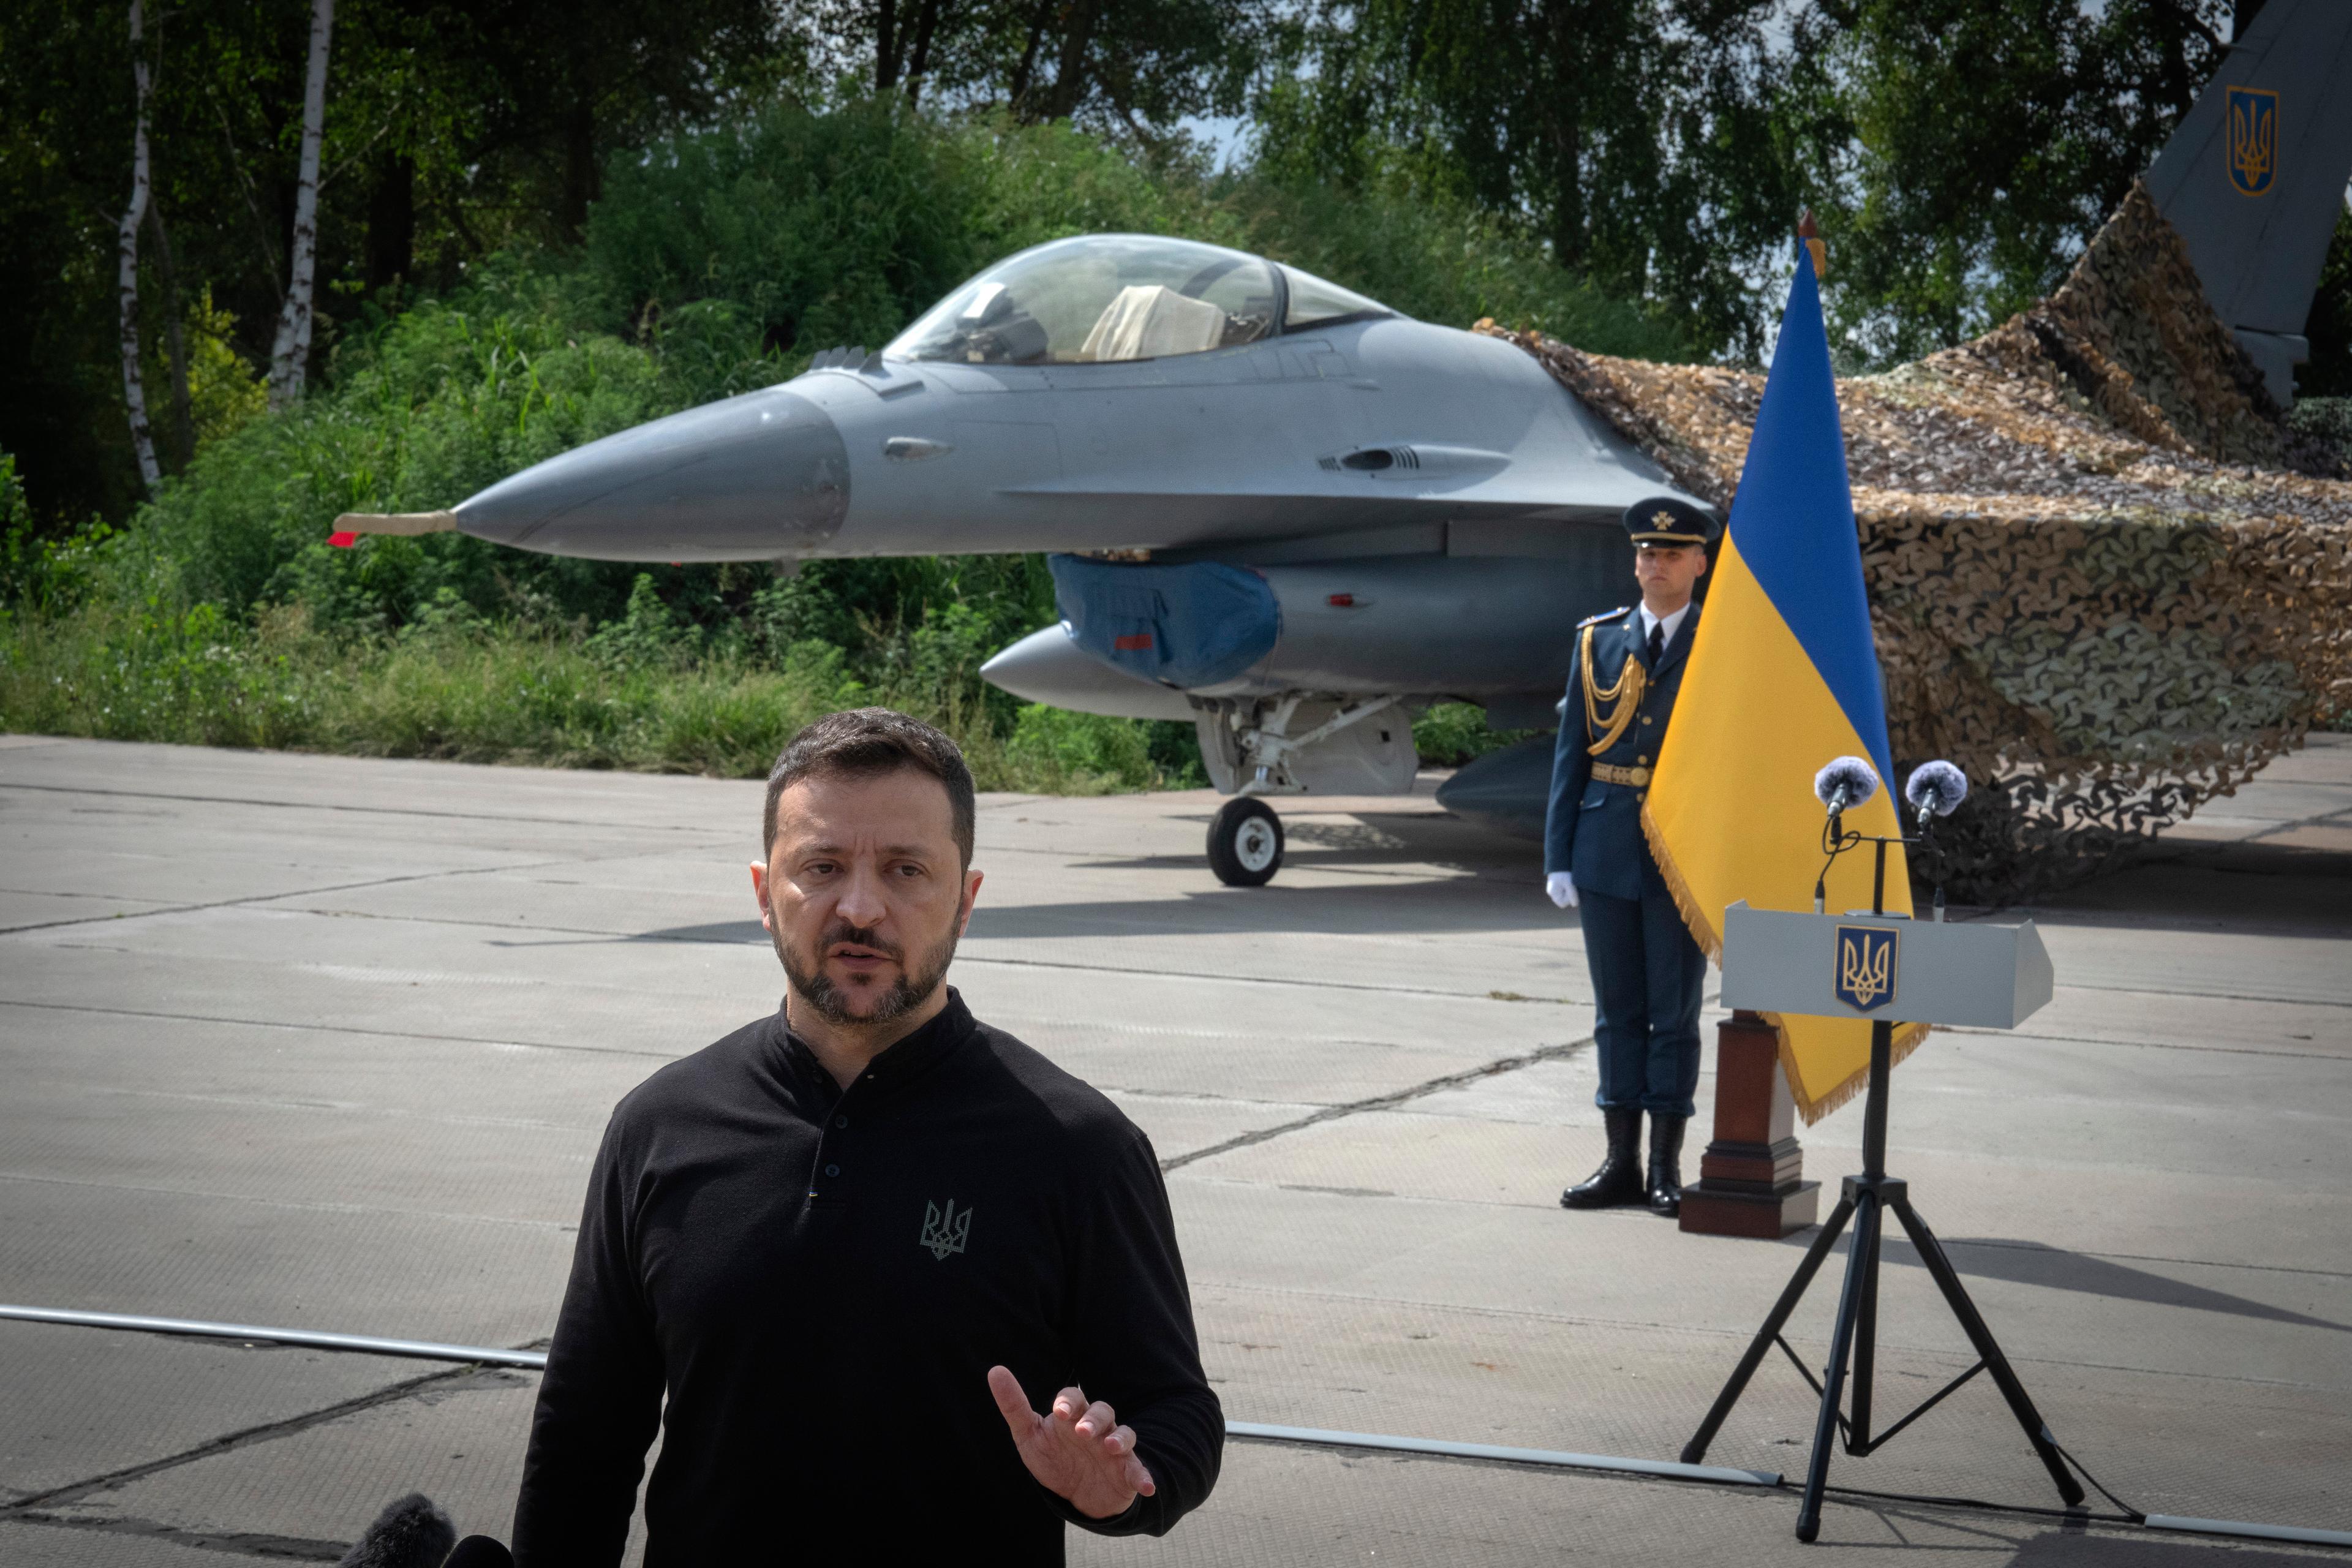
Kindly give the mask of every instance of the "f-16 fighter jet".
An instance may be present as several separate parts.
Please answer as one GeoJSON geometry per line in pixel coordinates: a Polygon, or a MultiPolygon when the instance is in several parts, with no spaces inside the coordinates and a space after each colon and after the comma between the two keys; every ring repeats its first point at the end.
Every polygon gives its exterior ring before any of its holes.
{"type": "Polygon", "coordinates": [[[1416,765],[1411,715],[1441,697],[1481,702],[1504,724],[1548,723],[1564,681],[1575,621],[1620,602],[1632,568],[1619,514],[1636,499],[1676,491],[1661,469],[1569,395],[1535,358],[1507,342],[1419,321],[1297,268],[1201,243],[1137,235],[1093,235],[1016,254],[956,290],[881,350],[829,352],[793,382],[683,412],[551,458],[417,524],[439,524],[520,548],[601,559],[686,562],[940,552],[1051,552],[1062,619],[997,655],[982,673],[1016,695],[1085,711],[1195,721],[1211,778],[1234,799],[1219,816],[1210,858],[1225,880],[1262,884],[1279,867],[1280,825],[1261,796],[1304,791],[1386,794],[1410,790],[1416,765]]]}
{"type": "MultiPolygon", "coordinates": [[[[1297,793],[1402,794],[1416,771],[1411,717],[1441,699],[1481,703],[1496,728],[1551,727],[1580,620],[1632,602],[1632,550],[1618,519],[1632,501],[1668,494],[1724,517],[1736,475],[1675,437],[1678,405],[1709,426],[1755,378],[1706,369],[1673,373],[1713,380],[1644,408],[1639,388],[1560,345],[1417,321],[1335,283],[1261,257],[1169,237],[1098,234],[1023,250],[961,286],[879,351],[831,350],[792,382],[689,410],[557,456],[437,514],[343,520],[350,531],[415,532],[447,527],[527,550],[610,560],[692,562],[961,552],[1049,552],[1061,617],[990,659],[985,678],[1018,696],[1084,711],[1194,722],[1208,774],[1228,800],[1208,837],[1211,866],[1227,884],[1262,885],[1281,865],[1283,831],[1266,798],[1297,793]]],[[[2352,5],[2270,0],[2148,179],[2205,283],[2210,336],[2232,364],[2246,418],[2272,431],[2352,156],[2352,94],[2334,89],[2352,69],[2352,5]]],[[[2087,450],[2101,428],[2164,452],[2195,452],[2200,442],[2138,423],[2104,376],[2131,353],[2084,356],[2062,323],[2026,345],[2053,369],[2007,370],[2032,417],[2085,425],[2052,437],[2087,450]],[[2042,381],[2078,382],[2076,403],[2060,406],[2042,381]]],[[[1540,832],[1549,741],[1462,771],[1440,798],[1465,815],[1540,832]]],[[[2014,747],[1972,771],[2015,766],[2014,747]]]]}

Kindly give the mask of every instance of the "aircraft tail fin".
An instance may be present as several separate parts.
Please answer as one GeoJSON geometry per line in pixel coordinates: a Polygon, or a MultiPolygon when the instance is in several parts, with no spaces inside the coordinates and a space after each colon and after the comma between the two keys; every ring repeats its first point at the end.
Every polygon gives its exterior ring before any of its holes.
{"type": "Polygon", "coordinates": [[[2293,402],[2293,365],[2308,357],[2303,333],[2323,263],[2352,174],[2352,5],[2342,0],[2267,0],[2242,38],[2236,41],[2144,179],[2156,207],[2179,233],[2215,312],[2260,369],[2271,395],[2283,409],[2293,402]]]}
{"type": "Polygon", "coordinates": [[[2269,389],[2262,368],[2213,308],[2182,237],[2158,212],[2144,181],[2137,181],[2057,290],[1990,334],[1945,353],[1991,358],[2013,373],[2032,360],[2063,379],[2109,423],[2151,447],[2200,454],[2213,460],[2286,469],[2323,478],[2349,479],[2343,455],[2331,445],[2294,426],[2269,389]]]}
{"type": "Polygon", "coordinates": [[[2181,236],[2167,223],[2142,181],[2136,183],[2056,291],[1980,343],[2009,340],[2019,327],[2031,335],[2034,349],[2109,421],[2150,446],[2198,453],[2219,461],[2300,468],[2291,432],[2260,368],[2212,307],[2181,236]]]}

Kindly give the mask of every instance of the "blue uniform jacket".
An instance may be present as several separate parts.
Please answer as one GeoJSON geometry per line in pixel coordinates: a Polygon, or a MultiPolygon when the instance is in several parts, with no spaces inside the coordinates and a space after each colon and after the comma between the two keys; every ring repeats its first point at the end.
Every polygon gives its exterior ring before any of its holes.
{"type": "MultiPolygon", "coordinates": [[[[1588,733],[1583,689],[1581,623],[1568,679],[1566,702],[1558,739],[1546,826],[1546,872],[1570,871],[1579,889],[1631,900],[1664,888],[1638,822],[1646,789],[1593,778],[1595,762],[1626,769],[1654,767],[1699,619],[1700,607],[1694,603],[1649,678],[1637,714],[1614,744],[1596,758],[1587,749],[1599,733],[1588,733]]],[[[1593,660],[1602,690],[1617,680],[1627,659],[1646,663],[1645,635],[1640,616],[1629,608],[1593,619],[1593,660]]],[[[1604,705],[1601,716],[1605,723],[1612,710],[1604,705]]]]}

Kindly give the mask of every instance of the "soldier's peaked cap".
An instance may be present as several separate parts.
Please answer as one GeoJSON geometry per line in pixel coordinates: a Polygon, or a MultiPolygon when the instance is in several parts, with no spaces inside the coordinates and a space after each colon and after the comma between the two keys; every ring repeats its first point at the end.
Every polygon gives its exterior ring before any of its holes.
{"type": "Polygon", "coordinates": [[[1719,532],[1718,524],[1706,511],[1673,497],[1656,497],[1635,502],[1624,510],[1622,521],[1633,542],[1638,545],[1704,545],[1719,532]]]}

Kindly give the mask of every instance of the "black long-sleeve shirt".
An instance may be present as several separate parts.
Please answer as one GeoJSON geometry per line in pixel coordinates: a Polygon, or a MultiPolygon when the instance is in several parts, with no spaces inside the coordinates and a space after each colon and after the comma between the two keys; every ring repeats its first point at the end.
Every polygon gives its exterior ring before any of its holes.
{"type": "Polygon", "coordinates": [[[930,1544],[953,1559],[1060,1563],[1065,1520],[1107,1533],[1163,1532],[1210,1492],[1222,1458],[1223,1413],[1203,1375],[1166,1193],[1149,1141],[1105,1098],[1010,1036],[977,1022],[953,992],[942,1014],[881,1054],[845,1092],[776,1014],[657,1072],[616,1108],[593,1170],[574,1262],[537,1405],[513,1533],[521,1568],[601,1568],[619,1562],[645,1455],[660,1420],[664,1444],[646,1496],[648,1568],[823,1562],[841,1545],[891,1556],[930,1544]],[[1027,1475],[985,1381],[995,1363],[1009,1366],[1039,1407],[1074,1383],[1134,1428],[1158,1490],[1112,1521],[1087,1521],[1027,1475]]]}

